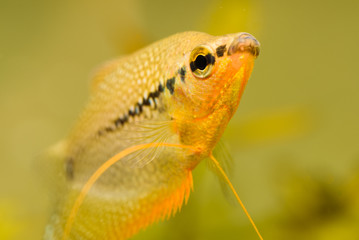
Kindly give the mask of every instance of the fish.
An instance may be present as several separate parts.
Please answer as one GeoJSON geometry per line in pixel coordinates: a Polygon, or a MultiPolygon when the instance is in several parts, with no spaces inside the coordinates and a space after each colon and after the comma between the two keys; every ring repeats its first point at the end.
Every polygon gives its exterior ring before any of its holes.
{"type": "Polygon", "coordinates": [[[158,221],[167,219],[180,210],[183,204],[187,202],[193,187],[192,171],[203,159],[211,159],[234,193],[235,191],[225,173],[212,154],[226,127],[236,110],[260,50],[260,43],[251,35],[245,32],[215,36],[199,32],[182,32],[158,41],[129,55],[111,60],[96,70],[91,86],[89,101],[67,138],[59,143],[51,151],[53,155],[50,165],[54,167],[52,176],[56,182],[53,193],[51,215],[44,234],[44,240],[99,239],[111,239],[124,240],[133,236],[141,230],[158,221]]]}

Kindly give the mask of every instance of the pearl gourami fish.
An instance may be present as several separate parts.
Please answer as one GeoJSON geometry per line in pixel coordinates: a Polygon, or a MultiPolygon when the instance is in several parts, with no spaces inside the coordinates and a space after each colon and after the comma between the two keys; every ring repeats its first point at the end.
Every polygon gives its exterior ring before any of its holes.
{"type": "MultiPolygon", "coordinates": [[[[213,157],[212,152],[238,106],[242,94],[253,67],[254,61],[259,53],[259,42],[249,33],[238,33],[219,36],[213,36],[198,32],[185,32],[170,36],[132,54],[105,63],[96,73],[92,82],[90,100],[69,136],[56,147],[56,159],[51,163],[56,171],[56,195],[54,193],[53,212],[45,231],[44,240],[101,239],[127,239],[154,222],[167,218],[175,214],[188,199],[192,186],[192,171],[198,163],[207,158],[211,158],[234,192],[233,187],[219,165],[213,157]]],[[[252,220],[248,215],[258,234],[261,238],[252,220]]]]}

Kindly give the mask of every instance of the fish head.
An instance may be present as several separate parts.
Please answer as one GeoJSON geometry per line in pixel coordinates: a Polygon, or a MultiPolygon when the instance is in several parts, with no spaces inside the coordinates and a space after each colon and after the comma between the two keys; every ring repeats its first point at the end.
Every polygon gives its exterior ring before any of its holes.
{"type": "Polygon", "coordinates": [[[222,134],[228,122],[235,112],[237,108],[244,89],[252,71],[254,61],[259,54],[260,46],[259,42],[251,35],[247,33],[237,33],[212,38],[207,40],[203,43],[196,45],[186,53],[184,59],[186,72],[180,69],[181,81],[177,81],[176,88],[173,95],[173,105],[176,108],[172,112],[173,118],[177,120],[177,130],[183,142],[192,145],[204,145],[203,147],[207,149],[212,150],[222,134]]]}

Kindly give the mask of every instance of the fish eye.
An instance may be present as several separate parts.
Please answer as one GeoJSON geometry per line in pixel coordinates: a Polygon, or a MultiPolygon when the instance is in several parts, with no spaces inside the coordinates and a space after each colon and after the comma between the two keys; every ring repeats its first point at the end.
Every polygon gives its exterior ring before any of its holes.
{"type": "Polygon", "coordinates": [[[197,56],[194,62],[195,67],[199,68],[198,69],[203,71],[207,66],[208,64],[208,62],[205,56],[203,55],[197,55],[197,56]]]}
{"type": "Polygon", "coordinates": [[[200,78],[206,78],[210,76],[215,62],[215,58],[210,48],[206,46],[202,45],[201,45],[197,47],[191,52],[190,59],[190,67],[192,72],[195,77],[200,78]]]}

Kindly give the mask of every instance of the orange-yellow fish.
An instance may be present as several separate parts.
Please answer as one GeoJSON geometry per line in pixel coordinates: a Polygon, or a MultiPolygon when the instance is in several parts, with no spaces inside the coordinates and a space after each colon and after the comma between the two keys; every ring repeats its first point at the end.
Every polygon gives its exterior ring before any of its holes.
{"type": "Polygon", "coordinates": [[[188,199],[192,186],[192,171],[202,159],[212,157],[212,152],[229,121],[235,112],[259,51],[259,42],[248,33],[239,33],[220,36],[213,36],[198,32],[185,32],[168,37],[130,55],[108,62],[96,74],[93,81],[90,101],[81,116],[67,140],[63,141],[59,148],[61,153],[52,165],[58,166],[55,176],[57,180],[56,196],[53,213],[45,231],[45,239],[127,239],[152,223],[170,216],[180,209],[183,202],[188,199]],[[117,159],[112,157],[119,153],[117,159]]]}

